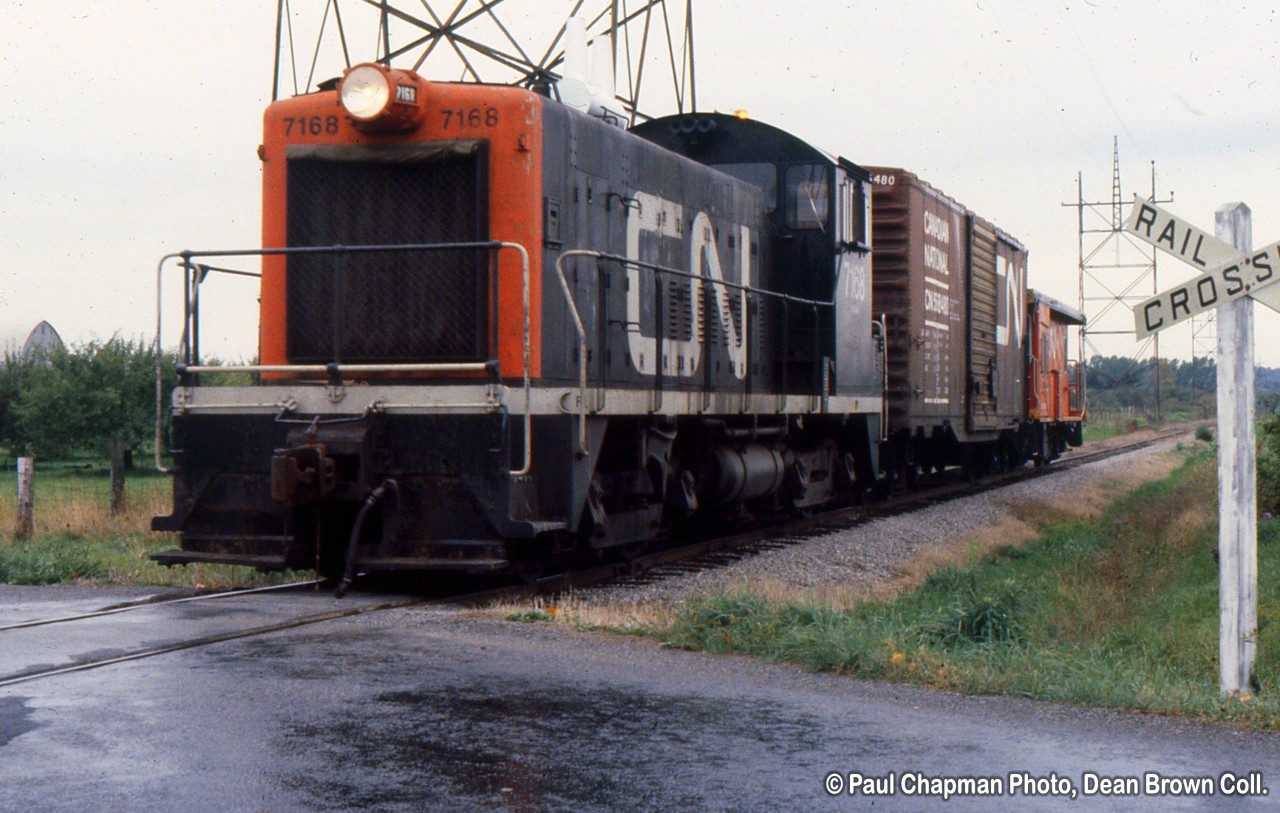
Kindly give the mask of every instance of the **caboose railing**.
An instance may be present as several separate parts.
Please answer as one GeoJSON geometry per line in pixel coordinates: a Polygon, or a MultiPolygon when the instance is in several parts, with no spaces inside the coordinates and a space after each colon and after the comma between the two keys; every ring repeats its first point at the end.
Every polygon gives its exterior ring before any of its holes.
{"type": "MultiPolygon", "coordinates": [[[[510,472],[512,477],[528,475],[532,464],[530,285],[530,264],[527,250],[521,244],[498,241],[483,242],[306,247],[203,251],[186,251],[165,255],[157,265],[156,350],[156,387],[155,464],[159,471],[168,472],[162,461],[164,403],[162,354],[163,281],[165,268],[175,259],[184,273],[184,322],[178,350],[178,371],[185,386],[204,374],[251,373],[276,373],[326,376],[330,383],[340,383],[344,374],[401,373],[473,374],[485,372],[497,378],[499,371],[498,361],[419,363],[341,363],[340,358],[340,331],[337,310],[332,315],[333,359],[325,364],[245,365],[201,365],[199,351],[200,309],[200,286],[211,272],[260,278],[258,273],[217,267],[196,261],[201,258],[215,258],[398,252],[488,251],[492,259],[487,271],[493,279],[497,273],[496,255],[503,250],[516,251],[521,258],[523,298],[523,387],[525,399],[524,446],[522,467],[510,472]]],[[[495,312],[490,320],[490,356],[497,352],[498,309],[499,296],[491,295],[490,306],[495,312]]],[[[494,401],[476,405],[489,409],[501,409],[502,403],[494,401]]],[[[431,405],[413,405],[423,409],[431,405]]]]}
{"type": "MultiPolygon", "coordinates": [[[[561,252],[556,261],[557,274],[578,339],[578,387],[579,451],[585,454],[587,447],[586,414],[603,408],[596,396],[588,400],[588,346],[587,331],[566,275],[565,260],[577,257],[593,258],[597,278],[594,290],[603,290],[599,278],[603,262],[617,263],[624,268],[635,268],[653,275],[660,298],[662,276],[669,276],[696,282],[714,291],[717,287],[743,294],[757,302],[778,302],[783,306],[782,354],[780,398],[785,399],[788,391],[788,309],[793,306],[811,309],[813,316],[813,384],[821,388],[820,396],[826,397],[830,379],[828,362],[821,355],[821,311],[834,310],[835,302],[812,300],[702,275],[609,253],[580,249],[561,252]]],[[[747,358],[744,376],[746,391],[750,392],[752,384],[750,353],[753,338],[751,310],[749,303],[742,308],[740,340],[747,358]]],[[[656,309],[654,330],[658,355],[654,363],[654,386],[659,395],[663,386],[663,349],[667,340],[663,337],[661,301],[656,309]]],[[[702,340],[705,350],[711,346],[711,314],[703,314],[705,327],[702,340]]],[[[703,296],[703,309],[711,309],[715,296],[703,296]]],[[[640,329],[640,325],[628,325],[627,329],[640,329]]],[[[660,402],[656,402],[653,411],[660,409],[660,402]]],[[[692,335],[697,336],[696,326],[692,335]]]]}

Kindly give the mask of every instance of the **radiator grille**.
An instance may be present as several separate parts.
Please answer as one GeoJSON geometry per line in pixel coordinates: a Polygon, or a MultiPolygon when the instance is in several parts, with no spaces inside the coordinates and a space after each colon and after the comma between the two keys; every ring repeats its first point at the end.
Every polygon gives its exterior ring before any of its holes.
{"type": "MultiPolygon", "coordinates": [[[[487,252],[466,250],[294,255],[287,262],[287,353],[292,363],[359,363],[481,360],[486,356],[489,300],[487,252]]],[[[411,160],[339,160],[311,157],[291,158],[288,171],[288,242],[291,247],[339,245],[351,246],[473,242],[486,240],[482,153],[411,160]]]]}

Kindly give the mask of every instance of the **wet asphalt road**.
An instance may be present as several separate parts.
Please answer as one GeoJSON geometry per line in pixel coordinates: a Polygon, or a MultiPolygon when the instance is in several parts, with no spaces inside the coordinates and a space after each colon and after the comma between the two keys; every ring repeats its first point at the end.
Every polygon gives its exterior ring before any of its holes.
{"type": "MultiPolygon", "coordinates": [[[[479,619],[460,611],[416,607],[369,614],[0,688],[0,811],[299,811],[322,810],[450,811],[1035,810],[1280,810],[1280,736],[1244,733],[1220,727],[996,698],[971,698],[800,672],[789,667],[663,649],[652,643],[552,626],[479,619]],[[1146,773],[1211,779],[1212,795],[1083,797],[1085,772],[1145,780],[1146,773]],[[921,775],[934,779],[964,775],[1004,780],[1004,796],[921,796],[921,775]],[[1078,797],[1013,795],[1010,786],[1022,773],[1069,783],[1078,797]],[[1242,776],[1260,771],[1267,795],[1224,797],[1217,777],[1228,769],[1242,776]],[[894,778],[893,793],[875,797],[847,794],[848,774],[894,778]],[[847,791],[831,797],[823,783],[835,771],[847,791]]],[[[242,605],[174,605],[150,616],[148,641],[245,620],[242,605]]],[[[92,596],[0,588],[0,626],[12,620],[16,603],[42,614],[60,604],[94,605],[92,596]]],[[[137,619],[55,649],[73,659],[76,647],[124,648],[137,638],[137,619]]],[[[263,617],[296,612],[297,596],[262,596],[256,602],[263,617]]],[[[0,635],[0,673],[11,660],[34,645],[0,635]]],[[[105,593],[98,605],[121,600],[105,593]]]]}

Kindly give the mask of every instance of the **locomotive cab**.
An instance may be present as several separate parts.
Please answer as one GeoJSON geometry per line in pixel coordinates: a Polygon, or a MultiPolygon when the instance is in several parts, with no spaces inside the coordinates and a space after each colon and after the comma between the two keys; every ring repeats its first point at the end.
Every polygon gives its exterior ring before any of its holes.
{"type": "Polygon", "coordinates": [[[819,318],[793,325],[786,332],[787,349],[784,374],[789,383],[801,387],[821,386],[824,377],[834,377],[835,391],[853,392],[879,388],[880,358],[872,335],[870,299],[870,175],[865,169],[845,159],[836,158],[784,131],[764,123],[733,115],[700,113],[659,118],[631,128],[639,136],[757,186],[762,193],[772,238],[765,287],[795,298],[837,301],[835,319],[823,323],[819,318]]]}

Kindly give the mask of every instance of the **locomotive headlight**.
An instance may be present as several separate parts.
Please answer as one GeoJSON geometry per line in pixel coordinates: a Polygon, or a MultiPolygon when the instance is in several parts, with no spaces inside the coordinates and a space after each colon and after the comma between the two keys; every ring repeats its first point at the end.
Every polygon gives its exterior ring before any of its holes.
{"type": "Polygon", "coordinates": [[[339,89],[341,104],[350,115],[359,121],[370,121],[376,119],[387,107],[391,97],[391,88],[388,75],[377,66],[366,64],[354,67],[344,76],[339,89]]]}
{"type": "Polygon", "coordinates": [[[339,85],[339,97],[341,105],[361,129],[380,132],[408,130],[417,125],[423,117],[423,110],[419,102],[426,83],[415,73],[393,69],[378,64],[366,63],[349,68],[339,85]]]}

